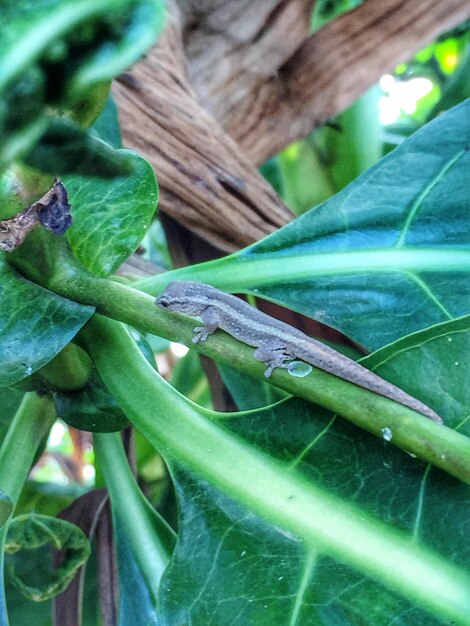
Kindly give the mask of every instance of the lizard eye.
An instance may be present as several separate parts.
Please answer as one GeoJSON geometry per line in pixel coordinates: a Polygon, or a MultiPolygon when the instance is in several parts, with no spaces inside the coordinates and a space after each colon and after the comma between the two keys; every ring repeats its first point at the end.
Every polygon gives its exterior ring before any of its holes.
{"type": "Polygon", "coordinates": [[[158,303],[161,307],[165,308],[169,307],[170,303],[168,299],[164,298],[160,298],[158,301],[158,303]]]}

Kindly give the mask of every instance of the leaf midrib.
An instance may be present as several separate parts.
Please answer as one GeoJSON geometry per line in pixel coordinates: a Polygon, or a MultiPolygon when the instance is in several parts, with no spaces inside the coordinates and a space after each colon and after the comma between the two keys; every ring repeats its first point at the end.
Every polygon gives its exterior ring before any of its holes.
{"type": "MultiPolygon", "coordinates": [[[[242,291],[278,283],[280,278],[279,264],[282,260],[282,283],[325,276],[389,273],[400,272],[415,273],[430,272],[470,272],[470,251],[446,247],[426,247],[424,248],[398,248],[372,249],[338,252],[279,255],[272,254],[268,257],[260,258],[231,258],[229,262],[231,272],[226,271],[224,260],[181,269],[170,273],[172,280],[183,280],[188,279],[208,282],[214,286],[233,291],[242,291]]],[[[157,277],[167,284],[169,276],[153,277],[148,282],[151,291],[157,292],[157,277]]],[[[139,281],[134,286],[146,291],[146,281],[139,281]]]]}

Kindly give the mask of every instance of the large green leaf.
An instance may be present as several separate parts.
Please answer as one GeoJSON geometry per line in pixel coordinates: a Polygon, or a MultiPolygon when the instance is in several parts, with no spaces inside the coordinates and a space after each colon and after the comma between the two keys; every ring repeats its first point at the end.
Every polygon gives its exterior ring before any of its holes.
{"type": "Polygon", "coordinates": [[[67,345],[78,331],[93,313],[93,308],[69,301],[18,276],[4,261],[0,258],[0,298],[1,304],[0,327],[0,386],[8,386],[29,376],[48,362],[67,345]]]}
{"type": "Polygon", "coordinates": [[[470,309],[470,215],[468,190],[470,186],[470,101],[466,101],[430,123],[338,194],[263,240],[234,255],[202,265],[183,269],[136,283],[143,290],[157,292],[170,279],[197,279],[228,290],[250,292],[279,302],[340,329],[371,348],[377,348],[409,333],[468,313],[470,309]]]}
{"type": "Polygon", "coordinates": [[[158,197],[158,187],[150,164],[138,155],[129,151],[119,150],[116,152],[132,160],[133,170],[131,175],[110,180],[77,176],[67,176],[62,179],[66,185],[74,219],[74,223],[67,233],[70,244],[78,259],[91,271],[99,275],[107,275],[116,269],[137,247],[144,235],[151,221],[156,208],[158,197]]]}
{"type": "MultiPolygon", "coordinates": [[[[184,400],[159,377],[140,354],[126,331],[114,322],[97,316],[82,335],[102,378],[133,423],[173,466],[179,465],[202,489],[185,493],[182,510],[192,498],[194,506],[182,520],[180,543],[188,536],[185,567],[181,566],[176,577],[162,583],[163,623],[226,624],[266,623],[257,619],[269,606],[267,624],[302,623],[293,619],[294,602],[305,603],[305,621],[331,605],[337,597],[345,606],[348,596],[363,608],[357,624],[378,624],[367,620],[388,607],[387,624],[396,617],[393,604],[412,611],[415,604],[420,610],[468,626],[470,611],[467,516],[469,487],[437,470],[431,469],[405,453],[394,451],[388,440],[399,435],[384,428],[383,439],[373,439],[326,413],[295,399],[266,410],[233,416],[212,414],[184,400]],[[297,582],[286,617],[285,604],[278,609],[283,621],[271,619],[285,598],[284,588],[262,586],[267,563],[259,571],[261,596],[257,596],[251,573],[267,553],[255,549],[265,535],[266,524],[270,538],[277,534],[294,542],[315,561],[315,587],[311,582],[308,558],[297,571],[280,558],[277,579],[286,575],[297,582]],[[232,502],[225,508],[217,500],[216,518],[229,520],[226,525],[212,521],[210,503],[218,494],[232,502]],[[198,532],[212,533],[212,525],[217,531],[211,552],[198,532]],[[263,530],[252,541],[243,525],[244,521],[263,530]],[[238,545],[230,540],[240,525],[243,535],[238,545]],[[246,561],[246,569],[236,576],[232,569],[246,561]],[[258,614],[237,616],[248,605],[258,614]],[[248,541],[255,557],[242,561],[250,552],[245,547],[248,541]],[[224,589],[224,578],[231,577],[231,591],[224,589]],[[253,602],[244,602],[249,587],[253,602]],[[240,599],[240,604],[231,612],[232,603],[240,599]],[[210,604],[205,591],[210,588],[210,604]],[[191,533],[193,522],[198,531],[191,533]],[[235,579],[241,583],[234,589],[235,579]]],[[[440,342],[457,344],[459,354],[467,353],[469,340],[469,319],[465,319],[420,340],[415,335],[412,348],[433,354],[430,361],[436,365],[443,354],[440,342]]],[[[467,442],[467,436],[431,423],[437,441],[443,446],[446,435],[467,442]]],[[[465,421],[468,409],[456,395],[453,420],[465,421]]],[[[398,345],[395,358],[399,360],[406,347],[398,345]]],[[[450,366],[452,356],[444,354],[444,366],[450,366]]],[[[285,555],[284,544],[279,544],[279,554],[285,555]]]]}
{"type": "MultiPolygon", "coordinates": [[[[161,590],[162,624],[189,623],[195,625],[275,625],[329,626],[333,624],[362,626],[401,625],[433,626],[448,624],[447,620],[405,599],[407,582],[403,581],[403,594],[387,590],[380,578],[367,577],[323,552],[320,544],[316,550],[258,517],[248,507],[227,497],[212,485],[189,472],[176,469],[175,473],[182,530],[172,562],[164,577],[161,590]]],[[[230,430],[285,463],[285,472],[300,472],[310,481],[409,536],[411,553],[421,545],[440,554],[443,570],[449,562],[469,573],[470,541],[467,510],[470,503],[470,487],[397,450],[387,442],[388,433],[380,440],[299,399],[290,399],[261,411],[238,415],[228,421],[230,430]]],[[[437,380],[433,401],[450,416],[449,425],[470,436],[467,413],[470,402],[465,361],[470,345],[470,322],[468,318],[424,331],[381,350],[368,358],[368,365],[381,374],[395,372],[395,382],[405,385],[422,376],[422,353],[426,353],[427,373],[437,380]],[[460,363],[446,350],[450,342],[454,343],[460,363]]],[[[394,568],[394,554],[383,554],[390,567],[394,568]]],[[[266,501],[276,484],[266,484],[266,501]]],[[[240,481],[246,468],[240,467],[240,481]]]]}

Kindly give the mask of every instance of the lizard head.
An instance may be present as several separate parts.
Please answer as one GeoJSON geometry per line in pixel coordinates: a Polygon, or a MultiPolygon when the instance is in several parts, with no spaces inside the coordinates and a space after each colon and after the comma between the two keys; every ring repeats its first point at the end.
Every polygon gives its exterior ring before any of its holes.
{"type": "Polygon", "coordinates": [[[176,281],[169,284],[167,288],[160,294],[155,301],[157,307],[178,313],[183,313],[192,316],[198,316],[207,305],[207,297],[202,292],[202,290],[212,289],[208,286],[197,282],[181,281],[176,281]]]}

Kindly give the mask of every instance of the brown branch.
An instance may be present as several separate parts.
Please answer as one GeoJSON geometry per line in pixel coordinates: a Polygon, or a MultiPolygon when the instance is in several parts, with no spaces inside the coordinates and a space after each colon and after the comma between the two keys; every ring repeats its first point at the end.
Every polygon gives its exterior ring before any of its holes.
{"type": "MultiPolygon", "coordinates": [[[[260,84],[276,76],[278,71],[300,47],[310,34],[310,21],[314,0],[230,0],[223,2],[207,2],[203,13],[193,7],[191,12],[187,11],[184,33],[184,48],[188,63],[189,78],[202,106],[223,124],[237,106],[246,99],[250,100],[260,84]]],[[[195,0],[198,9],[201,2],[195,0]]]]}
{"type": "Polygon", "coordinates": [[[285,224],[292,216],[288,209],[235,143],[199,104],[185,76],[178,16],[174,7],[172,20],[156,50],[133,70],[131,81],[127,77],[116,86],[115,93],[119,106],[125,143],[145,155],[153,165],[160,185],[160,208],[195,232],[225,251],[235,250],[261,238],[285,224]]]}
{"type": "Polygon", "coordinates": [[[290,143],[304,137],[330,117],[344,110],[386,72],[391,70],[399,63],[405,61],[440,34],[454,27],[470,16],[470,5],[467,0],[449,0],[431,3],[427,0],[367,0],[364,4],[335,20],[307,39],[289,61],[280,68],[278,74],[261,83],[240,103],[219,119],[228,133],[241,145],[255,163],[260,163],[270,156],[277,153],[290,143]]]}
{"type": "Polygon", "coordinates": [[[261,238],[291,220],[291,213],[253,167],[292,142],[305,136],[325,120],[344,109],[397,63],[408,59],[421,47],[470,16],[468,0],[449,0],[431,3],[427,0],[371,0],[330,23],[314,35],[308,37],[308,18],[313,2],[305,0],[180,0],[185,9],[184,51],[176,6],[172,5],[173,19],[160,43],[116,90],[126,146],[134,147],[152,162],[161,188],[160,208],[173,218],[220,249],[229,252],[261,238]]]}

